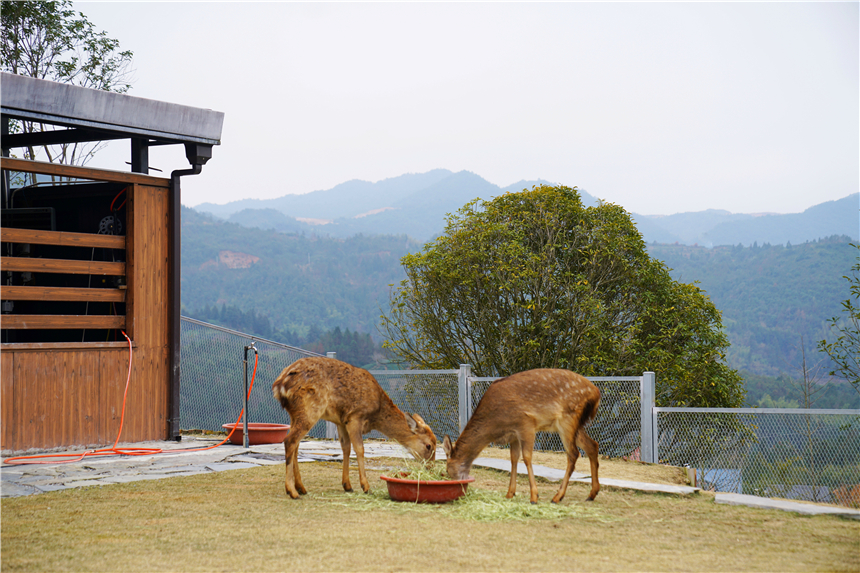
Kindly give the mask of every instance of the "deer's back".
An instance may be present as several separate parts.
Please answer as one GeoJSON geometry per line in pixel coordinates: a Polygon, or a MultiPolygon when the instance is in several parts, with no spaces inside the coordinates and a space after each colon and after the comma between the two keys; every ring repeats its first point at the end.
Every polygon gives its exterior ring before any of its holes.
{"type": "Polygon", "coordinates": [[[567,370],[557,369],[536,369],[518,373],[496,381],[489,386],[475,411],[476,424],[482,417],[491,417],[497,419],[506,419],[514,423],[525,416],[534,420],[539,429],[550,429],[558,419],[578,414],[583,411],[585,404],[590,402],[595,408],[600,397],[599,389],[585,377],[567,370]]]}
{"type": "Polygon", "coordinates": [[[369,372],[340,361],[321,357],[307,357],[298,360],[283,370],[273,384],[273,395],[291,415],[298,406],[317,419],[321,418],[333,421],[345,421],[349,416],[359,415],[365,418],[370,417],[379,409],[381,401],[388,400],[380,386],[369,372]]]}

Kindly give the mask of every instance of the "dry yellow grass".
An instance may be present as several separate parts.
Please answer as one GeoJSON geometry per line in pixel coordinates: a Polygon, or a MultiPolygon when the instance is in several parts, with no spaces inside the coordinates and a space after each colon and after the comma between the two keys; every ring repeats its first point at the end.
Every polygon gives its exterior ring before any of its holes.
{"type": "MultiPolygon", "coordinates": [[[[686,485],[688,481],[685,469],[672,466],[645,463],[614,458],[600,457],[599,477],[632,481],[677,485],[686,485]]],[[[534,451],[532,463],[560,470],[566,470],[566,458],[563,453],[545,452],[534,451]]],[[[488,447],[479,456],[484,457],[510,460],[510,453],[507,449],[488,447]]],[[[590,469],[588,459],[581,456],[577,462],[575,471],[579,473],[590,474],[590,469]]]]}
{"type": "MultiPolygon", "coordinates": [[[[808,517],[784,512],[713,504],[713,495],[669,496],[605,488],[593,503],[583,502],[589,487],[573,482],[562,505],[584,508],[573,518],[481,523],[456,518],[435,506],[366,509],[366,494],[341,492],[339,463],[302,464],[304,480],[311,493],[297,500],[288,500],[283,491],[283,465],[169,479],[53,492],[29,497],[2,500],[2,571],[691,571],[860,571],[860,522],[825,516],[808,517]]],[[[617,464],[620,479],[658,482],[660,467],[601,459],[601,476],[617,464]],[[641,478],[621,471],[626,467],[647,472],[641,478]]],[[[475,482],[469,487],[504,493],[508,480],[506,472],[474,468],[475,482]]],[[[368,476],[375,491],[385,487],[379,476],[400,464],[399,460],[369,460],[368,476]]],[[[558,484],[538,483],[542,503],[548,503],[558,484]]],[[[524,479],[520,480],[521,493],[528,490],[524,479]]],[[[552,459],[539,462],[557,467],[552,459]]]]}

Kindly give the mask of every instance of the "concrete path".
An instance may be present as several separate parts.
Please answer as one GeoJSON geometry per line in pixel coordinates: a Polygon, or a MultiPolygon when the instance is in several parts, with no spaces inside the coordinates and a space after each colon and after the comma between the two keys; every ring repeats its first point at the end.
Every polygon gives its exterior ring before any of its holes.
{"type": "MultiPolygon", "coordinates": [[[[167,441],[119,444],[118,448],[161,448],[163,453],[138,456],[101,456],[87,457],[78,462],[43,465],[9,465],[4,463],[0,469],[0,497],[17,497],[70,488],[192,475],[284,463],[284,451],[282,443],[251,446],[247,449],[228,443],[206,451],[184,452],[179,450],[203,448],[217,444],[224,438],[185,438],[180,442],[167,441]]],[[[299,448],[299,462],[323,461],[342,461],[342,451],[338,441],[303,441],[299,448]]],[[[410,457],[404,448],[395,443],[381,442],[366,442],[365,457],[410,457]]],[[[70,454],[84,450],[68,450],[70,454]]]]}
{"type": "Polygon", "coordinates": [[[719,504],[738,505],[768,509],[775,509],[811,515],[819,515],[823,514],[836,515],[860,520],[860,510],[840,507],[798,502],[787,500],[766,498],[749,495],[730,493],[717,493],[714,501],[719,504]]]}
{"type": "MultiPolygon", "coordinates": [[[[216,444],[224,438],[206,438],[184,437],[181,442],[148,442],[132,444],[120,444],[119,448],[161,448],[163,453],[139,456],[108,456],[88,457],[79,462],[45,465],[9,465],[4,463],[0,469],[0,497],[18,497],[71,488],[168,478],[279,464],[284,464],[283,444],[252,445],[248,449],[228,443],[206,451],[185,453],[180,450],[208,447],[216,444]]],[[[717,494],[715,502],[792,511],[807,514],[834,514],[860,519],[860,511],[851,509],[770,499],[738,494],[717,494]]],[[[325,461],[342,461],[342,451],[338,441],[307,440],[300,443],[298,458],[300,462],[325,461]]],[[[601,485],[644,491],[686,495],[701,491],[694,487],[636,482],[602,478],[601,485]]],[[[391,457],[406,458],[411,457],[403,447],[393,442],[369,441],[365,443],[365,458],[391,457]]],[[[473,465],[509,472],[510,460],[486,458],[477,458],[473,465]]],[[[533,464],[534,474],[556,483],[563,478],[564,471],[533,464]]],[[[590,476],[574,472],[571,481],[590,482],[590,476]]],[[[521,461],[517,469],[518,474],[527,475],[525,466],[521,461]]],[[[437,459],[446,459],[441,446],[437,451],[437,459]]]]}
{"type": "MultiPolygon", "coordinates": [[[[632,489],[649,492],[656,492],[686,495],[699,492],[700,488],[666,484],[656,484],[604,478],[600,478],[600,484],[619,488],[632,489]]],[[[564,471],[533,464],[533,471],[536,476],[542,477],[552,482],[560,482],[564,476],[564,471]]],[[[485,458],[477,458],[472,465],[492,468],[509,472],[511,465],[509,460],[485,458]]],[[[590,476],[574,472],[571,476],[571,481],[585,482],[590,483],[590,476]]],[[[517,473],[521,475],[527,475],[527,470],[524,462],[518,462],[517,473]]]]}

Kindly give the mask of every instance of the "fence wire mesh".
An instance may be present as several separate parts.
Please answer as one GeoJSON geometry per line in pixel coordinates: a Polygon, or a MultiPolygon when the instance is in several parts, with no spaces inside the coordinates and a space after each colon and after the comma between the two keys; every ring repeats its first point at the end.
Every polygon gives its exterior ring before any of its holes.
{"type": "MultiPolygon", "coordinates": [[[[598,442],[600,454],[612,457],[631,456],[638,459],[641,440],[641,408],[640,385],[641,377],[596,377],[590,379],[601,390],[601,398],[596,417],[587,430],[588,434],[598,442]]],[[[536,437],[534,449],[546,451],[563,451],[563,445],[559,436],[555,433],[539,432],[536,437]]],[[[490,384],[499,378],[471,378],[471,416],[490,384]]]]}
{"type": "MultiPolygon", "coordinates": [[[[370,371],[395,404],[402,410],[406,412],[419,414],[432,429],[440,440],[446,434],[453,437],[459,435],[458,418],[458,370],[423,371],[419,370],[392,370],[390,371],[370,371]]],[[[367,435],[372,438],[385,438],[384,434],[374,431],[367,435]]]]}
{"type": "Polygon", "coordinates": [[[816,410],[654,408],[657,415],[658,442],[657,447],[659,463],[696,468],[698,485],[709,490],[818,502],[833,503],[854,507],[860,506],[860,418],[857,411],[838,411],[816,410]]]}
{"type": "MultiPolygon", "coordinates": [[[[254,344],[259,355],[254,385],[249,400],[248,421],[289,424],[289,415],[272,396],[271,384],[283,369],[299,358],[318,354],[182,317],[181,322],[180,429],[185,430],[223,431],[222,424],[236,422],[243,406],[245,387],[245,347],[254,344]]],[[[325,424],[321,421],[309,432],[309,436],[322,438],[326,436],[325,424]]],[[[255,357],[252,349],[248,354],[247,377],[250,385],[255,357]]]]}

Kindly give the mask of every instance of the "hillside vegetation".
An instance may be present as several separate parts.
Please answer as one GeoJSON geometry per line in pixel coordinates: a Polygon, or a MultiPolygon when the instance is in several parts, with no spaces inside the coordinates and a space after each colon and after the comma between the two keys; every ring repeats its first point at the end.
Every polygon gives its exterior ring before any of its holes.
{"type": "Polygon", "coordinates": [[[358,235],[345,239],[339,239],[252,229],[217,220],[183,207],[182,218],[182,306],[191,314],[206,307],[234,306],[247,312],[253,310],[268,317],[274,329],[293,332],[304,338],[313,326],[325,331],[339,327],[373,334],[382,308],[387,305],[388,286],[404,278],[399,262],[402,256],[419,248],[419,244],[403,235],[369,236],[358,235]]]}
{"type": "MultiPolygon", "coordinates": [[[[297,233],[284,233],[248,228],[184,208],[182,226],[182,305],[185,314],[283,342],[320,350],[347,352],[357,366],[380,360],[379,337],[376,326],[381,312],[387,311],[389,287],[404,278],[400,257],[420,249],[421,244],[402,235],[359,235],[344,239],[297,233]],[[376,338],[371,350],[365,336],[376,338]],[[343,336],[338,338],[334,332],[339,326],[343,336]],[[336,347],[335,340],[341,340],[344,348],[336,347]]],[[[666,263],[676,281],[698,282],[722,313],[724,326],[731,342],[727,358],[728,365],[743,372],[749,392],[747,403],[756,404],[767,394],[773,399],[800,400],[797,391],[780,382],[799,377],[800,338],[803,334],[808,359],[821,360],[814,343],[826,335],[825,320],[840,314],[840,302],[849,294],[843,276],[850,270],[855,252],[846,236],[787,246],[762,245],[712,248],[653,244],[648,246],[650,254],[666,263]]],[[[839,393],[815,406],[820,407],[860,406],[858,393],[839,393]]]]}
{"type": "Polygon", "coordinates": [[[842,276],[848,274],[856,256],[848,238],[835,236],[827,239],[792,246],[764,245],[708,248],[673,245],[649,245],[649,254],[666,263],[674,279],[684,282],[698,281],[723,315],[723,323],[732,343],[728,356],[729,365],[758,374],[775,376],[783,372],[791,372],[800,367],[801,336],[805,340],[806,355],[816,357],[815,342],[827,336],[826,320],[841,313],[840,301],[848,297],[847,286],[842,276]]]}

